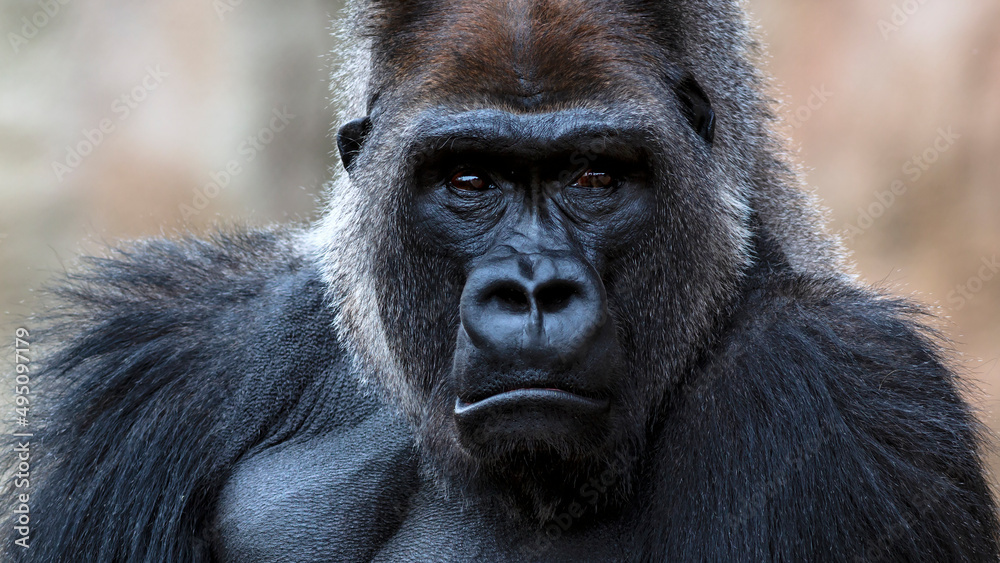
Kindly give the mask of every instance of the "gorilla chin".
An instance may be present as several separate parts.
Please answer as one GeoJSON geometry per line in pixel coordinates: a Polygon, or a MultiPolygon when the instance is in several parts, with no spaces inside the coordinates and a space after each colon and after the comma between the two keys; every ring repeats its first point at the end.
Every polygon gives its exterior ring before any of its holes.
{"type": "MultiPolygon", "coordinates": [[[[460,395],[455,399],[453,417],[459,445],[466,455],[466,463],[456,469],[465,477],[459,486],[486,501],[484,505],[498,508],[513,521],[526,519],[542,523],[549,521],[567,501],[579,496],[578,489],[596,476],[614,474],[613,481],[623,486],[609,492],[601,501],[603,507],[610,508],[626,497],[629,484],[624,476],[633,456],[635,442],[625,435],[610,398],[587,396],[556,387],[514,388],[467,403],[460,395]]],[[[530,379],[523,372],[509,376],[515,380],[530,379]]],[[[451,470],[449,477],[454,485],[455,472],[451,470]]]]}

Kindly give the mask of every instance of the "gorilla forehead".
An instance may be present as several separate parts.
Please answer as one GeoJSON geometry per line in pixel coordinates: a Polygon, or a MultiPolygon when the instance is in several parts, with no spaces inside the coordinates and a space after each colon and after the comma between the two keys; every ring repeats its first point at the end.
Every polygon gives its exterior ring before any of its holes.
{"type": "Polygon", "coordinates": [[[569,0],[487,0],[480,2],[459,2],[455,0],[429,0],[393,7],[388,16],[373,19],[374,53],[386,72],[375,88],[378,92],[400,86],[400,77],[424,93],[434,92],[436,99],[466,100],[470,98],[532,109],[606,96],[620,96],[623,89],[662,76],[662,47],[650,39],[649,22],[638,11],[623,9],[620,2],[569,0]]]}
{"type": "Polygon", "coordinates": [[[633,161],[646,157],[655,149],[652,145],[659,131],[651,130],[651,120],[636,112],[611,108],[603,109],[575,108],[562,111],[517,114],[502,110],[489,108],[455,112],[446,108],[437,108],[423,112],[415,119],[413,139],[409,146],[408,155],[430,155],[445,148],[450,152],[462,152],[502,154],[525,162],[561,153],[572,153],[587,150],[610,157],[633,161]]]}

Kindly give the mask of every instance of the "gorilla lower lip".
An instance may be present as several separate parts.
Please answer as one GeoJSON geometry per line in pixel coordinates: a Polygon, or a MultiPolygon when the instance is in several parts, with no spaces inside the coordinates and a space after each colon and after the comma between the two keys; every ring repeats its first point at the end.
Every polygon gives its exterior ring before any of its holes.
{"type": "Polygon", "coordinates": [[[565,390],[538,388],[523,388],[497,394],[471,403],[456,398],[454,417],[462,445],[475,455],[487,458],[510,447],[534,449],[555,447],[580,451],[594,449],[606,436],[610,414],[610,400],[582,396],[565,390]]]}
{"type": "Polygon", "coordinates": [[[530,408],[554,407],[577,414],[598,414],[607,410],[610,402],[606,399],[596,399],[557,389],[530,388],[532,389],[519,389],[497,394],[475,402],[467,403],[460,398],[456,399],[455,416],[467,416],[479,411],[496,409],[511,410],[530,408]]]}

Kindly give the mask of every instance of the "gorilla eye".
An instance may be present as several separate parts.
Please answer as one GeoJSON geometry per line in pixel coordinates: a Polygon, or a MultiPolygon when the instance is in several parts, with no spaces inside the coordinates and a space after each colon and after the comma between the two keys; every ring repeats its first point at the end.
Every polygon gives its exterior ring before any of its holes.
{"type": "Polygon", "coordinates": [[[489,182],[482,176],[476,173],[464,172],[460,172],[451,177],[450,185],[457,190],[466,191],[482,191],[490,187],[489,182]]]}
{"type": "Polygon", "coordinates": [[[597,188],[605,188],[613,186],[616,182],[616,178],[609,173],[588,169],[572,184],[574,187],[597,188]]]}

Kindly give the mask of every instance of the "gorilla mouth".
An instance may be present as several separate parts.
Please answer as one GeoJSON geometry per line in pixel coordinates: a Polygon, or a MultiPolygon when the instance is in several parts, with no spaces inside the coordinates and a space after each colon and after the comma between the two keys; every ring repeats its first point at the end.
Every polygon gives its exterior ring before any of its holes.
{"type": "Polygon", "coordinates": [[[548,387],[520,388],[499,393],[468,403],[459,397],[455,400],[454,417],[463,446],[475,455],[485,458],[491,457],[511,446],[533,449],[555,446],[580,451],[593,449],[605,434],[610,414],[610,403],[608,399],[588,397],[566,390],[548,387]]]}
{"type": "Polygon", "coordinates": [[[608,410],[610,404],[608,400],[587,397],[565,390],[553,388],[521,388],[496,394],[470,403],[457,397],[454,412],[457,417],[469,417],[485,411],[497,411],[513,413],[517,411],[546,410],[562,411],[568,414],[580,416],[600,414],[608,410]]]}

